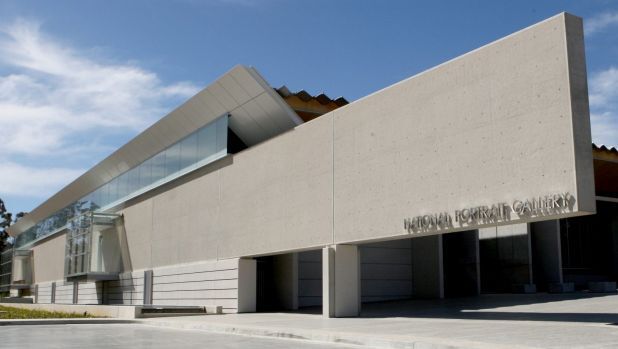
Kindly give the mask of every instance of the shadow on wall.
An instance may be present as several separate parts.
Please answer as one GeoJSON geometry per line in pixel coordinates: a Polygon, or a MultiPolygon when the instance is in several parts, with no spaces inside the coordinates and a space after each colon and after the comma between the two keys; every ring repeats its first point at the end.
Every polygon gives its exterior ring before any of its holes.
{"type": "Polygon", "coordinates": [[[120,263],[120,271],[119,280],[109,281],[104,281],[102,289],[102,296],[103,304],[135,304],[138,298],[140,302],[142,297],[135,297],[141,291],[137,286],[136,281],[133,276],[132,269],[132,264],[126,231],[124,223],[124,217],[122,216],[115,220],[116,240],[116,244],[119,251],[120,263]]]}

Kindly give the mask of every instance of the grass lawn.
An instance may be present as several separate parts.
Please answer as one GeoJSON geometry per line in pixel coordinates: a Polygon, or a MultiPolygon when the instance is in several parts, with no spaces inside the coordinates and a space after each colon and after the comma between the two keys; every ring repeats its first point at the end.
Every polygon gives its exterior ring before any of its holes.
{"type": "Polygon", "coordinates": [[[93,318],[96,317],[87,313],[70,313],[46,311],[42,310],[38,310],[24,309],[0,305],[0,319],[30,319],[73,318],[93,318]]]}

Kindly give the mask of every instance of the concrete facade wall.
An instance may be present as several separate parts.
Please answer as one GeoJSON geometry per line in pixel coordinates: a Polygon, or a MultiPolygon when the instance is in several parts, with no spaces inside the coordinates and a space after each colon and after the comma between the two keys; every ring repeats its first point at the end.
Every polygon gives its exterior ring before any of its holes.
{"type": "MultiPolygon", "coordinates": [[[[529,199],[548,194],[569,192],[576,197],[572,209],[561,213],[565,216],[595,211],[587,200],[594,195],[588,176],[592,174],[592,168],[578,168],[575,158],[585,162],[590,146],[589,132],[573,127],[590,121],[585,111],[572,109],[572,91],[584,89],[583,82],[569,76],[569,64],[581,64],[568,58],[582,54],[574,43],[567,51],[566,34],[577,36],[582,27],[579,19],[566,15],[559,15],[380,91],[231,157],[227,163],[204,175],[124,209],[125,223],[134,268],[146,268],[211,259],[232,258],[375,239],[410,236],[403,228],[403,219],[410,216],[453,211],[463,208],[529,199]]],[[[477,228],[482,225],[473,222],[426,234],[477,228]]],[[[513,212],[509,224],[551,217],[519,217],[513,212]]]]}
{"type": "Polygon", "coordinates": [[[319,246],[332,242],[332,137],[329,131],[332,121],[326,116],[234,156],[230,163],[218,168],[215,163],[211,172],[125,208],[123,213],[132,267],[136,269],[146,269],[175,264],[238,257],[253,254],[257,251],[281,251],[306,246],[319,246]]]}
{"type": "Polygon", "coordinates": [[[240,307],[239,294],[244,290],[239,290],[239,283],[241,268],[239,259],[222,260],[159,268],[153,270],[153,305],[200,305],[204,306],[217,305],[223,306],[223,311],[230,313],[238,312],[240,307]]]}
{"type": "MultiPolygon", "coordinates": [[[[587,101],[578,94],[586,92],[581,21],[569,15],[561,14],[391,86],[244,151],[217,162],[200,171],[128,204],[123,210],[131,270],[155,269],[154,299],[175,304],[197,304],[212,299],[223,302],[224,308],[233,312],[240,287],[233,279],[239,272],[213,267],[176,266],[202,261],[234,259],[335,245],[411,236],[402,225],[404,218],[497,203],[529,199],[543,195],[567,192],[575,196],[572,208],[560,214],[566,216],[594,212],[591,156],[587,101]],[[166,274],[157,273],[158,268],[169,268],[166,274]],[[208,273],[218,274],[214,279],[205,278],[208,273]]],[[[35,282],[63,279],[64,239],[63,235],[35,247],[35,282]]],[[[440,271],[438,240],[428,241],[431,247],[429,264],[412,263],[415,277],[440,271]]],[[[475,221],[442,230],[430,230],[419,235],[474,229],[484,226],[475,221]]],[[[519,223],[554,217],[522,217],[512,214],[509,223],[519,223]]],[[[443,285],[437,281],[431,288],[420,293],[443,294],[443,285]]],[[[300,297],[314,297],[301,291],[300,297]]]]}
{"type": "MultiPolygon", "coordinates": [[[[584,91],[585,80],[571,78],[570,63],[581,74],[581,61],[568,59],[572,55],[583,56],[582,47],[570,46],[571,51],[567,52],[566,35],[581,36],[581,21],[569,15],[559,15],[485,46],[334,111],[335,169],[334,189],[335,205],[335,243],[344,243],[407,234],[403,229],[403,217],[455,211],[463,208],[529,199],[547,194],[568,192],[577,197],[571,214],[594,212],[592,166],[578,166],[575,158],[587,163],[591,161],[589,114],[583,109],[572,109],[572,91],[584,91]]],[[[513,213],[509,224],[550,217],[520,217],[513,213]]],[[[478,224],[455,224],[455,229],[470,230],[478,228],[478,224]]]]}
{"type": "Polygon", "coordinates": [[[62,280],[64,277],[64,271],[66,236],[62,233],[54,236],[47,240],[43,243],[33,247],[33,269],[34,274],[33,281],[35,283],[41,283],[51,281],[62,280]]]}
{"type": "Polygon", "coordinates": [[[596,210],[593,162],[591,143],[591,129],[589,111],[589,101],[585,52],[584,43],[584,36],[581,18],[566,14],[566,39],[568,66],[569,89],[571,104],[570,115],[572,115],[573,149],[573,161],[575,165],[575,179],[577,187],[576,195],[578,199],[577,207],[583,211],[595,212],[596,210]]]}
{"type": "MultiPolygon", "coordinates": [[[[255,270],[244,264],[255,262],[251,260],[229,259],[157,268],[153,270],[153,282],[152,293],[153,305],[168,306],[196,305],[205,306],[211,305],[222,306],[224,312],[231,313],[255,310],[255,276],[252,285],[249,277],[251,273],[255,274],[255,270]]],[[[130,273],[122,273],[118,281],[92,282],[80,282],[78,286],[77,304],[144,305],[144,270],[130,273]]],[[[55,304],[73,304],[73,283],[67,283],[62,280],[56,280],[56,295],[55,304]]],[[[39,289],[39,298],[37,303],[51,303],[51,282],[37,284],[39,289]]]]}

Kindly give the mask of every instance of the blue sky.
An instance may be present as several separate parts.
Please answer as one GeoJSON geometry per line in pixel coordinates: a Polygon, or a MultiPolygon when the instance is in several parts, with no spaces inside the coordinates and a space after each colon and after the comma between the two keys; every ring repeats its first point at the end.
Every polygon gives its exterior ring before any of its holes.
{"type": "Polygon", "coordinates": [[[51,1],[0,0],[0,119],[3,140],[0,150],[0,196],[13,212],[30,210],[152,123],[236,64],[253,65],[275,87],[286,85],[292,90],[304,89],[315,94],[323,92],[332,97],[342,96],[354,100],[520,29],[563,11],[583,17],[586,24],[586,44],[594,142],[618,146],[618,1],[378,1],[211,0],[51,1]]]}

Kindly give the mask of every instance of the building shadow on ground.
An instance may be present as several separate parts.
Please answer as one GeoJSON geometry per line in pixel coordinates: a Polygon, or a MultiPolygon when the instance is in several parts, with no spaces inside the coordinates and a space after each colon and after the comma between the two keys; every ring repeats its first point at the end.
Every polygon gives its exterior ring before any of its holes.
{"type": "Polygon", "coordinates": [[[361,318],[383,318],[398,317],[448,319],[486,320],[532,321],[581,322],[592,323],[613,324],[618,322],[618,296],[611,294],[572,293],[574,294],[537,294],[531,295],[501,294],[483,295],[476,297],[455,298],[439,300],[405,300],[363,304],[361,318]],[[591,311],[587,304],[598,302],[600,300],[607,305],[607,312],[599,312],[591,311]]]}

